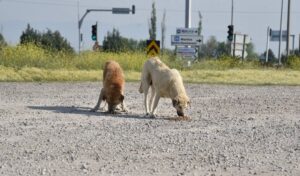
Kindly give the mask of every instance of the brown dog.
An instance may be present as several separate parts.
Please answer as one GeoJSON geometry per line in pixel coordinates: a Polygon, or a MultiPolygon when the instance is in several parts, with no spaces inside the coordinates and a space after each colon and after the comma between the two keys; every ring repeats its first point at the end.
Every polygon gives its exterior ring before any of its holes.
{"type": "Polygon", "coordinates": [[[91,111],[94,112],[98,110],[102,101],[102,100],[107,102],[108,106],[108,112],[111,113],[115,113],[116,108],[120,103],[121,105],[121,110],[123,111],[127,111],[124,104],[124,89],[125,81],[122,69],[118,63],[114,61],[107,61],[105,65],[103,73],[103,87],[101,90],[100,95],[98,101],[96,105],[91,111]]]}

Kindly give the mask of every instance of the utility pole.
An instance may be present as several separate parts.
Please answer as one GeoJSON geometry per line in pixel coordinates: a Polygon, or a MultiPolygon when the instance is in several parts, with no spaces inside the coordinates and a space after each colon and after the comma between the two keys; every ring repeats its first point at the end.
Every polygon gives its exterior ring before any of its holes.
{"type": "MultiPolygon", "coordinates": [[[[81,47],[82,37],[80,29],[80,28],[79,26],[78,35],[79,36],[78,40],[79,38],[78,43],[79,41],[78,46],[78,51],[80,55],[81,47]]],[[[77,1],[77,5],[78,15],[78,22],[80,20],[79,11],[79,1],[77,1]]]]}
{"type": "Polygon", "coordinates": [[[266,58],[266,63],[268,63],[269,51],[270,45],[269,47],[270,43],[270,30],[271,30],[269,26],[268,25],[267,32],[267,43],[266,52],[266,56],[265,60],[266,58]]]}
{"type": "Polygon", "coordinates": [[[289,52],[290,38],[289,40],[290,36],[289,38],[290,34],[290,21],[291,7],[291,0],[288,0],[288,10],[287,14],[288,12],[287,17],[287,39],[286,50],[287,54],[286,56],[287,60],[289,56],[289,52]]]}
{"type": "MultiPolygon", "coordinates": [[[[234,0],[231,0],[231,26],[233,27],[233,31],[232,31],[234,38],[235,39],[233,23],[234,23],[234,0]]],[[[235,52],[234,54],[235,51],[233,50],[234,46],[232,46],[232,41],[233,40],[229,41],[229,45],[230,53],[232,53],[232,56],[235,56],[235,52]]]]}
{"type": "Polygon", "coordinates": [[[190,28],[191,26],[191,6],[192,0],[186,0],[186,4],[185,15],[185,28],[190,28]]]}
{"type": "Polygon", "coordinates": [[[232,0],[231,14],[231,25],[233,25],[234,15],[234,1],[232,0]]]}
{"type": "Polygon", "coordinates": [[[281,6],[281,10],[280,25],[280,31],[279,42],[278,57],[278,64],[281,65],[282,64],[281,61],[281,50],[282,36],[282,24],[283,10],[283,0],[282,1],[281,6]]]}

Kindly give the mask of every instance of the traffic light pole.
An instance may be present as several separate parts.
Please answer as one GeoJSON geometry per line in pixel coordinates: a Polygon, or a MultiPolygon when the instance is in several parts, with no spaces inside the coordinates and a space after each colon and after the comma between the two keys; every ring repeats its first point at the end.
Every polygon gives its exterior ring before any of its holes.
{"type": "MultiPolygon", "coordinates": [[[[290,37],[289,39],[290,33],[290,22],[291,6],[291,0],[288,0],[288,10],[287,14],[288,12],[287,17],[287,34],[288,38],[287,36],[286,51],[287,55],[286,58],[287,60],[288,59],[290,52],[289,47],[290,49],[290,37]]],[[[288,60],[284,61],[286,62],[288,60]]]]}
{"type": "Polygon", "coordinates": [[[281,10],[280,25],[280,35],[279,42],[278,57],[278,64],[281,65],[282,64],[281,59],[281,51],[282,37],[282,24],[283,10],[283,0],[282,1],[281,6],[281,10]]]}
{"type": "Polygon", "coordinates": [[[88,13],[93,12],[112,12],[114,14],[129,14],[131,12],[133,14],[135,14],[135,5],[132,5],[132,9],[128,8],[120,8],[104,9],[87,9],[85,13],[80,19],[78,22],[79,39],[79,54],[81,50],[80,44],[81,46],[81,27],[84,19],[87,15],[88,13]]]}
{"type": "MultiPolygon", "coordinates": [[[[233,26],[234,20],[233,22],[234,18],[234,0],[232,0],[231,3],[231,26],[233,26]]],[[[229,39],[229,46],[230,54],[233,52],[234,52],[236,52],[231,50],[233,50],[232,41],[233,40],[230,41],[229,39]]],[[[232,57],[233,56],[236,54],[234,53],[233,53],[232,57]]],[[[234,34],[234,29],[233,31],[233,36],[234,34]]]]}
{"type": "Polygon", "coordinates": [[[231,14],[231,25],[233,25],[234,11],[234,1],[232,0],[231,14]]]}

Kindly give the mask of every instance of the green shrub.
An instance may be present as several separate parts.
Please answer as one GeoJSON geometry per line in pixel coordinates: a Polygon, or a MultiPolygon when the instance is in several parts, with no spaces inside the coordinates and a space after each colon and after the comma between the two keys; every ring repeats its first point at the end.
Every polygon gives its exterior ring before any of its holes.
{"type": "Polygon", "coordinates": [[[300,57],[293,55],[294,56],[290,56],[288,59],[287,64],[290,68],[297,70],[300,70],[300,57]]]}

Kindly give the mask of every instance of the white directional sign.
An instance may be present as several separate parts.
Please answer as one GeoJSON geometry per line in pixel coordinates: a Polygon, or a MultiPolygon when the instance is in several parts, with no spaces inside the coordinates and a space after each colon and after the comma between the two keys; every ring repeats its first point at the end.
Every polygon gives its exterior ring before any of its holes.
{"type": "Polygon", "coordinates": [[[244,42],[244,37],[246,37],[245,40],[245,44],[249,44],[251,41],[251,40],[250,36],[242,34],[235,34],[236,40],[235,38],[235,43],[238,44],[243,44],[244,42]]]}
{"type": "MultiPolygon", "coordinates": [[[[278,30],[270,30],[270,37],[271,35],[270,40],[273,41],[280,41],[280,31],[278,30]]],[[[286,41],[287,39],[287,31],[285,30],[283,31],[282,32],[282,41],[286,41]]]]}
{"type": "Polygon", "coordinates": [[[194,58],[196,56],[196,52],[197,52],[195,48],[185,47],[178,47],[176,51],[177,54],[183,56],[181,57],[185,57],[194,58]]]}
{"type": "Polygon", "coordinates": [[[193,46],[197,45],[196,46],[200,45],[201,41],[202,41],[202,37],[201,36],[191,35],[171,35],[171,45],[188,45],[193,46]]]}
{"type": "Polygon", "coordinates": [[[198,28],[177,28],[176,30],[176,34],[179,35],[198,35],[198,28]]]}
{"type": "Polygon", "coordinates": [[[251,41],[251,40],[250,36],[243,34],[234,34],[235,38],[235,39],[231,45],[232,51],[231,49],[231,54],[237,57],[241,57],[245,58],[247,55],[246,49],[247,47],[247,43],[248,45],[251,41]]]}

